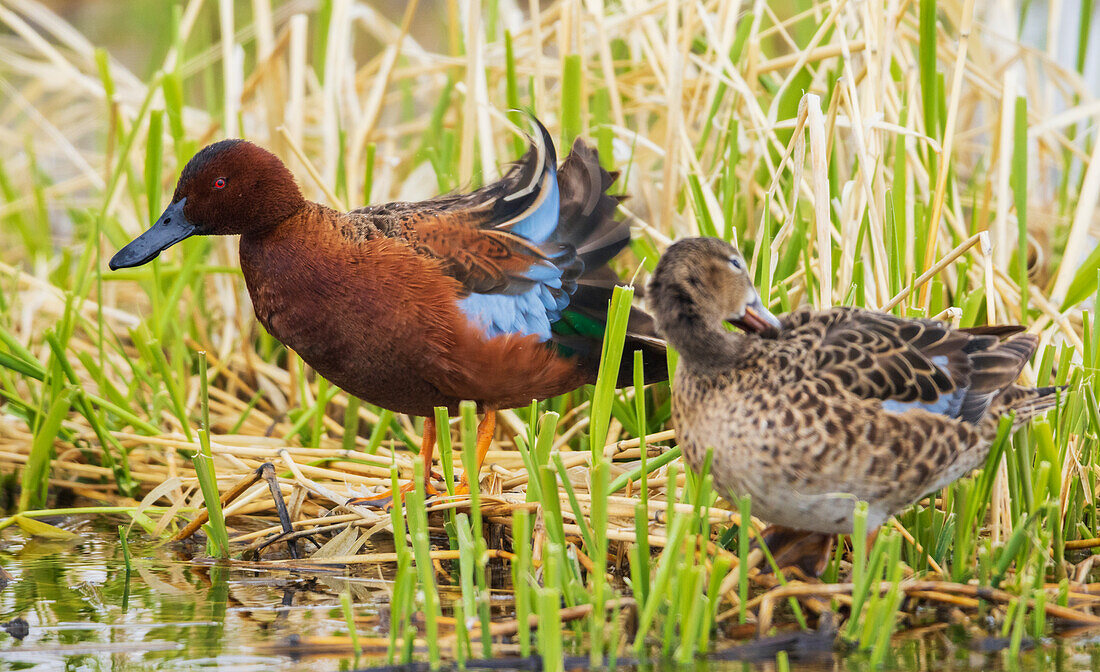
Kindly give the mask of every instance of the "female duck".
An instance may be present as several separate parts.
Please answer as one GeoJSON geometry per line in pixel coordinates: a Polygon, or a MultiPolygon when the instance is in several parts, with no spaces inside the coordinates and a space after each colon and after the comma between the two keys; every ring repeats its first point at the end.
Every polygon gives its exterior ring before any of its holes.
{"type": "Polygon", "coordinates": [[[864,309],[839,308],[817,311],[804,308],[776,320],[761,304],[740,252],[722,240],[697,238],[678,241],[664,253],[649,284],[648,297],[659,331],[680,354],[673,390],[673,419],[688,465],[700,470],[709,447],[713,449],[711,472],[718,490],[729,499],[750,494],[752,513],[774,525],[763,536],[781,565],[798,564],[808,572],[823,572],[835,534],[852,532],[855,501],[867,501],[869,531],[925,494],[945,486],[984,463],[1001,415],[1015,411],[1017,426],[1055,404],[1057,388],[1024,388],[1013,384],[1038,342],[1019,327],[956,329],[931,319],[908,320],[864,309]],[[749,333],[728,332],[723,323],[728,320],[749,333]]]}
{"type": "MultiPolygon", "coordinates": [[[[121,249],[109,262],[112,269],[147,264],[163,250],[193,235],[240,235],[240,263],[258,320],[267,330],[322,375],[351,394],[395,412],[426,416],[422,448],[426,479],[430,478],[435,434],[432,409],[442,406],[454,411],[461,400],[474,400],[486,415],[478,430],[478,466],[491,443],[496,409],[517,407],[570,391],[595,379],[607,304],[617,277],[606,265],[629,241],[629,224],[614,218],[618,200],[605,193],[616,177],[601,168],[595,151],[579,140],[559,170],[550,134],[535,120],[539,132],[530,149],[501,180],[468,194],[448,195],[417,203],[390,203],[342,213],[304,199],[288,169],[275,155],[249,142],[229,139],[206,147],[190,160],[180,177],[171,203],[151,229],[121,249]]],[[[661,372],[665,348],[642,313],[633,315],[627,350],[642,350],[649,361],[648,371],[661,372]]]]}

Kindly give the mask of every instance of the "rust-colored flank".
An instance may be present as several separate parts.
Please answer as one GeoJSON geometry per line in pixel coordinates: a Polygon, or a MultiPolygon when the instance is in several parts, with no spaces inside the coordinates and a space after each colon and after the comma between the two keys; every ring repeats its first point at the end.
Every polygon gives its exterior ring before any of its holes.
{"type": "MultiPolygon", "coordinates": [[[[608,298],[618,278],[605,264],[629,243],[629,224],[614,218],[618,199],[605,193],[616,177],[601,168],[595,150],[579,140],[560,168],[550,135],[536,122],[539,132],[528,152],[499,181],[467,194],[443,196],[419,203],[391,203],[342,213],[303,198],[291,173],[274,154],[242,140],[220,141],[201,150],[182,171],[171,203],[155,226],[114,255],[112,269],[150,262],[161,250],[192,235],[240,235],[240,263],[258,320],[269,332],[330,381],[363,400],[399,413],[430,417],[438,405],[454,412],[461,400],[474,400],[491,424],[494,410],[521,406],[570,391],[595,379],[608,298]]],[[[633,315],[626,351],[643,350],[649,373],[665,371],[664,348],[644,313],[633,315]]],[[[428,425],[422,450],[429,465],[434,434],[428,425]]],[[[482,454],[490,436],[478,442],[482,454]]]]}

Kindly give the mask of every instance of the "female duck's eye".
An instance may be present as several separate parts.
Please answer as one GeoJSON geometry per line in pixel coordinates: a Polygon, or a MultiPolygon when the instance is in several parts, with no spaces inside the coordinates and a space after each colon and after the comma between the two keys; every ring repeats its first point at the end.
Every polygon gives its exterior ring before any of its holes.
{"type": "Polygon", "coordinates": [[[221,189],[226,186],[226,182],[225,178],[220,177],[215,180],[213,185],[215,189],[221,189]]]}
{"type": "Polygon", "coordinates": [[[735,257],[731,257],[729,261],[731,267],[736,270],[743,270],[743,265],[740,259],[735,257]]]}

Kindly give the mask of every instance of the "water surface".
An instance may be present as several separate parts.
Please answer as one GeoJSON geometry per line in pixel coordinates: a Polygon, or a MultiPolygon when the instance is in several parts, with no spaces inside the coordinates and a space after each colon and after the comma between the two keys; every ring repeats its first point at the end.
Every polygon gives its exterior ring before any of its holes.
{"type": "MultiPolygon", "coordinates": [[[[116,519],[67,518],[49,521],[80,535],[76,541],[60,542],[27,538],[14,527],[0,532],[0,565],[15,579],[0,592],[0,623],[20,617],[28,621],[29,635],[20,642],[0,631],[0,670],[136,671],[141,670],[348,670],[356,667],[351,653],[321,654],[298,643],[316,638],[346,635],[347,629],[339,604],[340,592],[352,593],[361,637],[387,637],[385,622],[389,596],[388,567],[356,569],[354,576],[341,569],[304,573],[212,563],[197,546],[151,542],[136,528],[131,538],[132,572],[127,575],[116,519]]],[[[1079,633],[1071,638],[1043,640],[1015,660],[1003,651],[974,650],[995,647],[993,642],[964,641],[953,627],[940,624],[897,637],[892,645],[888,670],[1100,670],[1100,633],[1079,633]]],[[[790,669],[805,672],[873,670],[865,654],[840,655],[834,652],[809,661],[792,660],[790,669]]],[[[774,662],[752,663],[711,660],[700,662],[695,670],[774,670],[774,662]]],[[[360,668],[384,664],[384,659],[376,655],[359,659],[360,668]]],[[[734,642],[717,642],[718,650],[734,646],[734,642]]],[[[660,669],[685,669],[663,664],[660,669]]]]}

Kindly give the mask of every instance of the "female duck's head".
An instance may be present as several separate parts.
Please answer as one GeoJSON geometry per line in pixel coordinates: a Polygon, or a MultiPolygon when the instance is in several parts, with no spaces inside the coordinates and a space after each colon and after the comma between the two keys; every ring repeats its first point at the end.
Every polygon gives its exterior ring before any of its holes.
{"type": "Polygon", "coordinates": [[[723,321],[728,321],[745,331],[758,333],[770,329],[780,329],[780,322],[764,306],[748,272],[747,264],[737,249],[722,240],[713,238],[686,238],[676,242],[664,252],[649,282],[647,293],[650,310],[656,322],[658,330],[675,347],[682,349],[687,338],[717,330],[723,321]]]}
{"type": "Polygon", "coordinates": [[[280,159],[263,148],[243,140],[224,140],[205,147],[190,160],[180,175],[171,203],[151,228],[117,252],[109,263],[111,269],[139,266],[151,261],[167,248],[193,235],[227,235],[261,232],[274,226],[299,211],[305,203],[293,176],[280,159]]]}

